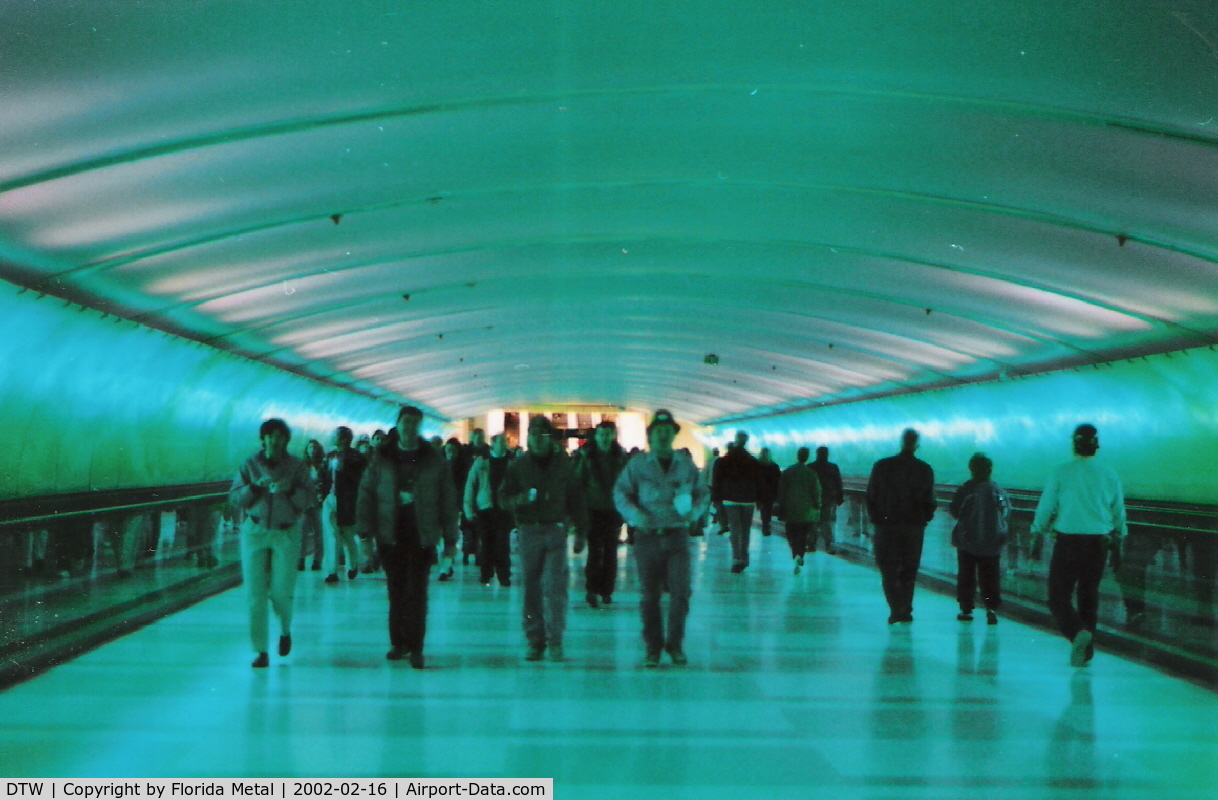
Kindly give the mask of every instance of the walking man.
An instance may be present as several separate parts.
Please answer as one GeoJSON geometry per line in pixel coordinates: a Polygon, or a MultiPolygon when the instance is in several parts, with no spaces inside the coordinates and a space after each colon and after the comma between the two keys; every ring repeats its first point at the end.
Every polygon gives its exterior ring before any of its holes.
{"type": "Polygon", "coordinates": [[[408,658],[413,669],[423,669],[429,575],[436,558],[436,546],[443,538],[445,559],[455,556],[458,537],[458,499],[441,451],[418,436],[423,412],[414,406],[402,406],[398,413],[395,426],[377,449],[360,483],[357,506],[357,525],[362,534],[376,539],[380,559],[387,578],[389,603],[388,626],[391,648],[385,657],[392,662],[408,658]]]}
{"type": "Polygon", "coordinates": [[[615,505],[613,492],[616,481],[627,462],[627,454],[617,441],[616,423],[602,420],[597,426],[591,442],[581,448],[577,471],[577,475],[589,516],[588,551],[585,573],[586,601],[590,607],[597,608],[601,603],[610,604],[615,586],[618,561],[617,554],[622,519],[615,505]]]}
{"type": "Polygon", "coordinates": [[[582,552],[587,525],[585,512],[571,459],[556,443],[552,424],[543,415],[534,415],[528,423],[528,450],[508,465],[501,492],[506,507],[514,513],[517,525],[524,586],[523,625],[528,647],[525,658],[529,661],[541,661],[548,648],[550,661],[564,661],[563,639],[568,603],[568,526],[575,530],[575,552],[582,552]]]}
{"type": "Polygon", "coordinates": [[[512,515],[506,510],[501,489],[510,458],[505,435],[501,433],[492,437],[489,451],[475,459],[464,489],[464,507],[466,518],[474,520],[479,538],[478,550],[481,583],[490,587],[492,578],[497,577],[500,585],[506,587],[511,585],[510,551],[510,535],[513,525],[512,515]]]}
{"type": "Polygon", "coordinates": [[[797,462],[781,473],[777,495],[776,510],[784,525],[787,540],[791,550],[794,563],[794,574],[798,575],[803,567],[808,537],[812,534],[822,509],[822,492],[816,472],[807,465],[809,450],[806,446],[797,450],[797,462]]]}
{"type": "Polygon", "coordinates": [[[808,549],[812,551],[816,551],[818,539],[823,541],[825,551],[831,555],[835,554],[834,530],[838,507],[844,503],[843,483],[838,465],[829,461],[829,447],[821,446],[816,449],[816,459],[810,466],[816,471],[822,493],[822,503],[819,519],[815,524],[808,549]]]}
{"type": "Polygon", "coordinates": [[[331,478],[332,489],[322,506],[322,522],[324,539],[323,556],[323,569],[327,574],[324,582],[331,585],[339,583],[337,563],[340,553],[344,556],[347,576],[350,581],[358,575],[359,557],[356,529],[356,508],[359,485],[368,460],[352,447],[353,434],[350,428],[341,425],[335,430],[334,439],[335,449],[328,455],[327,465],[331,478]]]}
{"type": "Polygon", "coordinates": [[[866,502],[870,518],[875,527],[874,555],[881,574],[883,589],[890,609],[889,624],[912,623],[912,601],[923,545],[925,527],[932,517],[936,506],[933,470],[927,463],[913,456],[919,444],[919,433],[913,429],[906,429],[902,435],[900,454],[877,461],[873,466],[866,491],[866,502]]]}
{"type": "Polygon", "coordinates": [[[762,476],[760,463],[745,449],[749,436],[745,431],[738,431],[734,443],[715,463],[710,495],[714,501],[722,504],[730,533],[733,555],[732,573],[740,573],[748,566],[751,528],[753,513],[759,495],[762,476]]]}
{"type": "Polygon", "coordinates": [[[229,503],[245,512],[240,534],[243,581],[246,587],[251,641],[256,656],[252,668],[268,667],[268,599],[279,622],[278,654],[287,657],[292,645],[290,630],[298,560],[301,547],[300,519],[304,511],[317,501],[315,489],[304,461],[288,454],[286,449],[291,437],[290,429],[282,419],[272,418],[263,422],[258,433],[263,447],[241,464],[230,489],[229,503]]]}
{"type": "Polygon", "coordinates": [[[662,651],[666,651],[675,665],[687,664],[683,643],[691,593],[690,525],[705,512],[709,499],[708,490],[691,458],[672,449],[679,427],[668,410],[656,411],[647,429],[649,450],[630,459],[613,488],[616,507],[627,522],[637,527],[634,551],[642,595],[640,609],[646,654],[643,665],[650,668],[658,667],[662,651]],[[667,635],[661,615],[661,596],[666,586],[670,594],[667,635]]]}
{"type": "Polygon", "coordinates": [[[1048,605],[1063,635],[1071,641],[1070,664],[1076,667],[1086,666],[1093,656],[1093,638],[1097,623],[1100,583],[1109,550],[1118,549],[1127,532],[1122,484],[1115,470],[1094,457],[1099,448],[1097,428],[1089,424],[1081,424],[1075,429],[1072,439],[1074,459],[1057,467],[1051,475],[1038,503],[1031,529],[1038,542],[1049,531],[1055,538],[1048,579],[1048,605]],[[1078,607],[1072,605],[1076,587],[1078,607]]]}

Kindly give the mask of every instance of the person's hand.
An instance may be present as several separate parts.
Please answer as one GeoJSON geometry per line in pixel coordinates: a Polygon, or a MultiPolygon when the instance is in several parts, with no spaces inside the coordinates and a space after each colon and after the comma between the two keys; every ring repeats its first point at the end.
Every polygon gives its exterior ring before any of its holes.
{"type": "Polygon", "coordinates": [[[413,503],[413,496],[411,492],[405,491],[398,491],[399,499],[399,503],[402,505],[408,505],[413,503]]]}
{"type": "Polygon", "coordinates": [[[1042,556],[1044,539],[1043,533],[1038,532],[1033,534],[1032,542],[1029,551],[1029,558],[1033,561],[1039,562],[1042,556]]]}

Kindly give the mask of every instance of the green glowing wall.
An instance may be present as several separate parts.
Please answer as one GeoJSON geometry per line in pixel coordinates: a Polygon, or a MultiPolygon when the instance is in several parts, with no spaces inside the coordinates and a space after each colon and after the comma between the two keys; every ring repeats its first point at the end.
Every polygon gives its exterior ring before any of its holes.
{"type": "Polygon", "coordinates": [[[396,407],[135,324],[99,314],[0,284],[0,334],[5,353],[0,363],[0,416],[6,423],[5,443],[0,449],[0,497],[16,497],[119,488],[181,484],[228,479],[241,459],[258,449],[257,428],[265,417],[282,416],[293,430],[291,451],[298,454],[308,438],[319,438],[327,447],[334,427],[345,423],[361,434],[392,424],[396,407]]]}
{"type": "Polygon", "coordinates": [[[1100,429],[1101,455],[1121,473],[1129,497],[1209,503],[1218,502],[1218,354],[1210,348],[1200,349],[1030,377],[804,411],[719,426],[705,442],[718,447],[738,429],[751,432],[750,450],[769,445],[781,466],[792,463],[797,447],[826,445],[845,475],[864,479],[875,459],[897,452],[901,430],[911,426],[923,434],[919,456],[933,465],[938,483],[953,484],[968,479],[967,460],[974,451],[983,450],[995,460],[995,479],[1008,487],[1039,490],[1052,465],[1070,458],[1070,435],[1076,423],[1092,422],[1100,429]]]}

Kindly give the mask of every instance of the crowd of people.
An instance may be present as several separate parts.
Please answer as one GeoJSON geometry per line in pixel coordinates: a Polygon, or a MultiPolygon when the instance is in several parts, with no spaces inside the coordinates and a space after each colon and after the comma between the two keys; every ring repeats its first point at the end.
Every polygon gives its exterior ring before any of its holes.
{"type": "MultiPolygon", "coordinates": [[[[259,430],[261,449],[242,463],[232,484],[229,503],[244,514],[239,537],[255,668],[269,665],[269,611],[279,624],[278,654],[290,654],[293,594],[297,573],[312,565],[329,585],[382,569],[388,584],[388,659],[423,669],[429,576],[437,565],[440,582],[452,579],[456,557],[476,564],[482,584],[512,586],[511,535],[517,534],[526,661],[563,661],[571,548],[588,552],[584,569],[585,601],[593,609],[613,603],[621,528],[626,526],[639,580],[644,667],[657,667],[665,653],[674,665],[685,665],[684,635],[691,594],[691,537],[730,533],[733,574],[748,569],[753,513],[759,510],[762,536],[771,536],[774,516],[782,522],[796,575],[819,545],[833,554],[836,512],[845,499],[841,475],[826,447],[798,449],[795,463],[782,470],[764,447],[756,457],[748,451],[748,433],[740,430],[722,455],[715,449],[700,472],[687,449],[673,448],[680,426],[666,409],[655,411],[647,427],[648,450],[629,453],[618,443],[615,423],[603,420],[583,446],[569,455],[548,418],[538,414],[528,420],[527,450],[510,448],[506,435],[473,430],[469,443],[422,438],[420,409],[403,405],[391,429],[357,441],[348,427],[337,428],[329,454],[315,439],[308,442],[300,459],[287,452],[291,433],[283,419],[268,419],[259,430]]],[[[1112,468],[1094,460],[1099,438],[1094,426],[1080,425],[1073,435],[1075,459],[1053,473],[1037,508],[1032,534],[1055,539],[1049,577],[1049,606],[1063,634],[1071,641],[1070,663],[1082,667],[1092,658],[1100,579],[1106,559],[1126,535],[1121,483],[1112,468]]],[[[874,530],[873,547],[892,626],[910,624],[926,525],[936,510],[934,472],[916,455],[920,434],[911,428],[902,434],[900,453],[874,463],[864,498],[874,530]]],[[[979,452],[969,462],[970,479],[956,491],[948,510],[956,521],[951,543],[957,548],[959,620],[970,622],[979,588],[988,623],[996,625],[1001,596],[999,559],[1007,537],[1010,499],[992,477],[993,461],[979,452]]]]}

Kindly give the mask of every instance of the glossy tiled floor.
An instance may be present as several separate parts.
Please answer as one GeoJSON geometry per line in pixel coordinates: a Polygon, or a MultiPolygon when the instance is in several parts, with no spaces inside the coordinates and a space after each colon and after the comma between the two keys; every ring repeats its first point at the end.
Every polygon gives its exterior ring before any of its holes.
{"type": "Polygon", "coordinates": [[[1004,619],[997,627],[956,622],[951,599],[919,589],[913,626],[890,630],[876,572],[823,554],[812,555],[802,575],[792,576],[783,539],[755,537],[754,565],[742,575],[731,575],[726,537],[699,541],[685,668],[641,669],[634,568],[624,555],[617,601],[609,611],[587,609],[574,571],[566,664],[525,664],[519,622],[519,589],[483,588],[470,566],[451,584],[432,584],[427,670],[386,662],[384,579],[364,577],[329,588],[308,572],[299,583],[294,653],[265,670],[249,669],[240,590],[229,591],[0,694],[0,775],[6,777],[172,777],[309,776],[552,777],[558,798],[851,798],[1212,798],[1218,795],[1218,694],[1103,653],[1083,671],[1069,668],[1064,639],[1004,619]]]}

